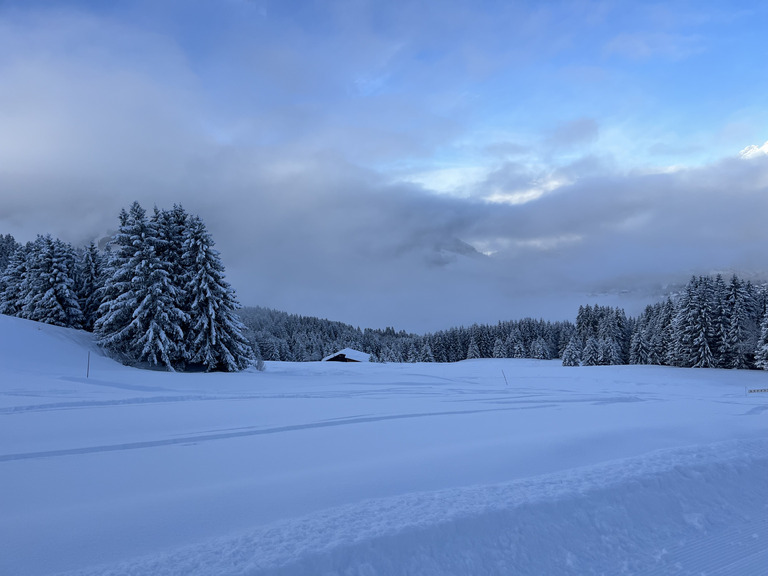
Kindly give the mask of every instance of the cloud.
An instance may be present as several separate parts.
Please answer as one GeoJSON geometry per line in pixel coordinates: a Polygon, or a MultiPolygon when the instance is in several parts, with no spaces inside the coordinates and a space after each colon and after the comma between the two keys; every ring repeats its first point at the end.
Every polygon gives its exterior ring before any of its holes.
{"type": "Polygon", "coordinates": [[[767,142],[761,146],[753,145],[748,146],[739,152],[739,156],[744,159],[750,159],[768,155],[768,142],[767,142]]]}

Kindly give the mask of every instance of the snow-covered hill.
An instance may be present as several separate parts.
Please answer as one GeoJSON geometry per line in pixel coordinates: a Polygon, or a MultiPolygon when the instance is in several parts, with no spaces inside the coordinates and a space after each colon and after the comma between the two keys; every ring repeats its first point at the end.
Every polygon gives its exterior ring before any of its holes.
{"type": "Polygon", "coordinates": [[[178,374],[130,369],[101,356],[88,334],[0,315],[0,574],[254,575],[259,574],[762,574],[768,551],[768,394],[746,394],[747,389],[768,388],[768,373],[641,367],[564,368],[555,361],[481,360],[452,364],[268,364],[266,373],[178,374]]]}

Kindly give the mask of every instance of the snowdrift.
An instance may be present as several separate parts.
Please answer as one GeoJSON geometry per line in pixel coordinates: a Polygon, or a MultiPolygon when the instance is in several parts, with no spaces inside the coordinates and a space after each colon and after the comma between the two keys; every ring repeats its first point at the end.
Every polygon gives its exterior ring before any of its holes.
{"type": "Polygon", "coordinates": [[[357,574],[365,575],[450,574],[763,574],[768,553],[768,516],[767,512],[768,441],[746,441],[711,445],[705,448],[663,451],[644,457],[506,484],[450,490],[368,501],[281,523],[233,538],[218,539],[162,555],[115,566],[71,573],[84,576],[143,574],[171,575],[204,574],[252,575],[357,574]]]}

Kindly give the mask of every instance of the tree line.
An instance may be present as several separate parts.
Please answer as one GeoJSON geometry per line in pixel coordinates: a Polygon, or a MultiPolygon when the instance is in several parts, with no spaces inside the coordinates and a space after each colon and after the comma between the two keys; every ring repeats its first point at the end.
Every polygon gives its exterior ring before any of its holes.
{"type": "Polygon", "coordinates": [[[686,367],[741,369],[754,368],[768,369],[768,317],[766,313],[768,294],[764,287],[758,287],[733,275],[728,283],[719,275],[715,277],[693,277],[678,296],[647,307],[637,320],[630,344],[630,362],[634,364],[653,364],[686,367]]]}
{"type": "Polygon", "coordinates": [[[654,364],[671,366],[749,369],[768,369],[768,293],[764,287],[755,285],[734,275],[728,282],[719,276],[696,276],[677,294],[670,295],[663,301],[649,306],[636,318],[628,317],[622,308],[597,305],[580,306],[574,323],[527,319],[455,328],[423,335],[418,335],[387,328],[383,330],[362,329],[338,322],[289,314],[265,308],[243,308],[242,315],[248,339],[264,360],[295,361],[316,361],[344,347],[349,347],[368,352],[376,362],[452,362],[476,358],[514,358],[561,359],[564,366],[588,366],[630,364],[654,364]]]}
{"type": "Polygon", "coordinates": [[[179,204],[168,210],[156,209],[150,217],[137,201],[129,209],[120,211],[118,230],[103,252],[92,243],[86,248],[76,250],[70,244],[46,235],[20,246],[9,234],[0,238],[0,263],[5,263],[0,276],[0,313],[61,326],[93,331],[102,347],[113,357],[127,364],[163,367],[170,370],[197,369],[231,371],[244,369],[257,359],[243,334],[244,327],[237,314],[238,304],[234,291],[224,279],[224,268],[211,236],[199,216],[187,214],[179,204]]]}
{"type": "Polygon", "coordinates": [[[157,210],[149,217],[137,202],[121,212],[118,231],[102,252],[94,244],[78,249],[47,234],[20,246],[11,235],[0,236],[0,313],[94,332],[108,353],[126,363],[162,366],[171,369],[239,370],[257,361],[317,361],[345,347],[362,350],[379,362],[452,362],[476,358],[514,358],[561,359],[565,366],[652,364],[685,367],[768,369],[768,290],[734,276],[727,282],[720,276],[694,276],[680,292],[647,307],[637,318],[628,317],[620,307],[580,305],[575,322],[554,322],[528,318],[489,325],[475,324],[421,335],[388,329],[363,329],[339,322],[292,314],[261,307],[240,308],[233,290],[224,279],[224,267],[202,220],[175,204],[172,210],[157,210]]]}
{"type": "Polygon", "coordinates": [[[345,347],[357,349],[370,354],[374,362],[452,362],[476,358],[528,358],[551,359],[560,357],[575,328],[571,322],[552,322],[530,319],[502,322],[495,325],[475,325],[468,327],[458,327],[423,335],[397,331],[391,327],[383,329],[361,329],[344,323],[317,318],[297,315],[261,307],[243,307],[241,317],[246,327],[246,335],[263,360],[286,361],[317,361],[345,347]]]}

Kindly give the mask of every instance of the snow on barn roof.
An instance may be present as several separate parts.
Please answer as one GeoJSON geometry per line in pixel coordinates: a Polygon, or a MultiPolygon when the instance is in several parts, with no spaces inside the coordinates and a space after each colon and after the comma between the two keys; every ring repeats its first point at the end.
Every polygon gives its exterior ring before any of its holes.
{"type": "Polygon", "coordinates": [[[349,348],[345,348],[341,350],[323,358],[322,361],[343,361],[366,362],[370,362],[370,354],[349,348]]]}

